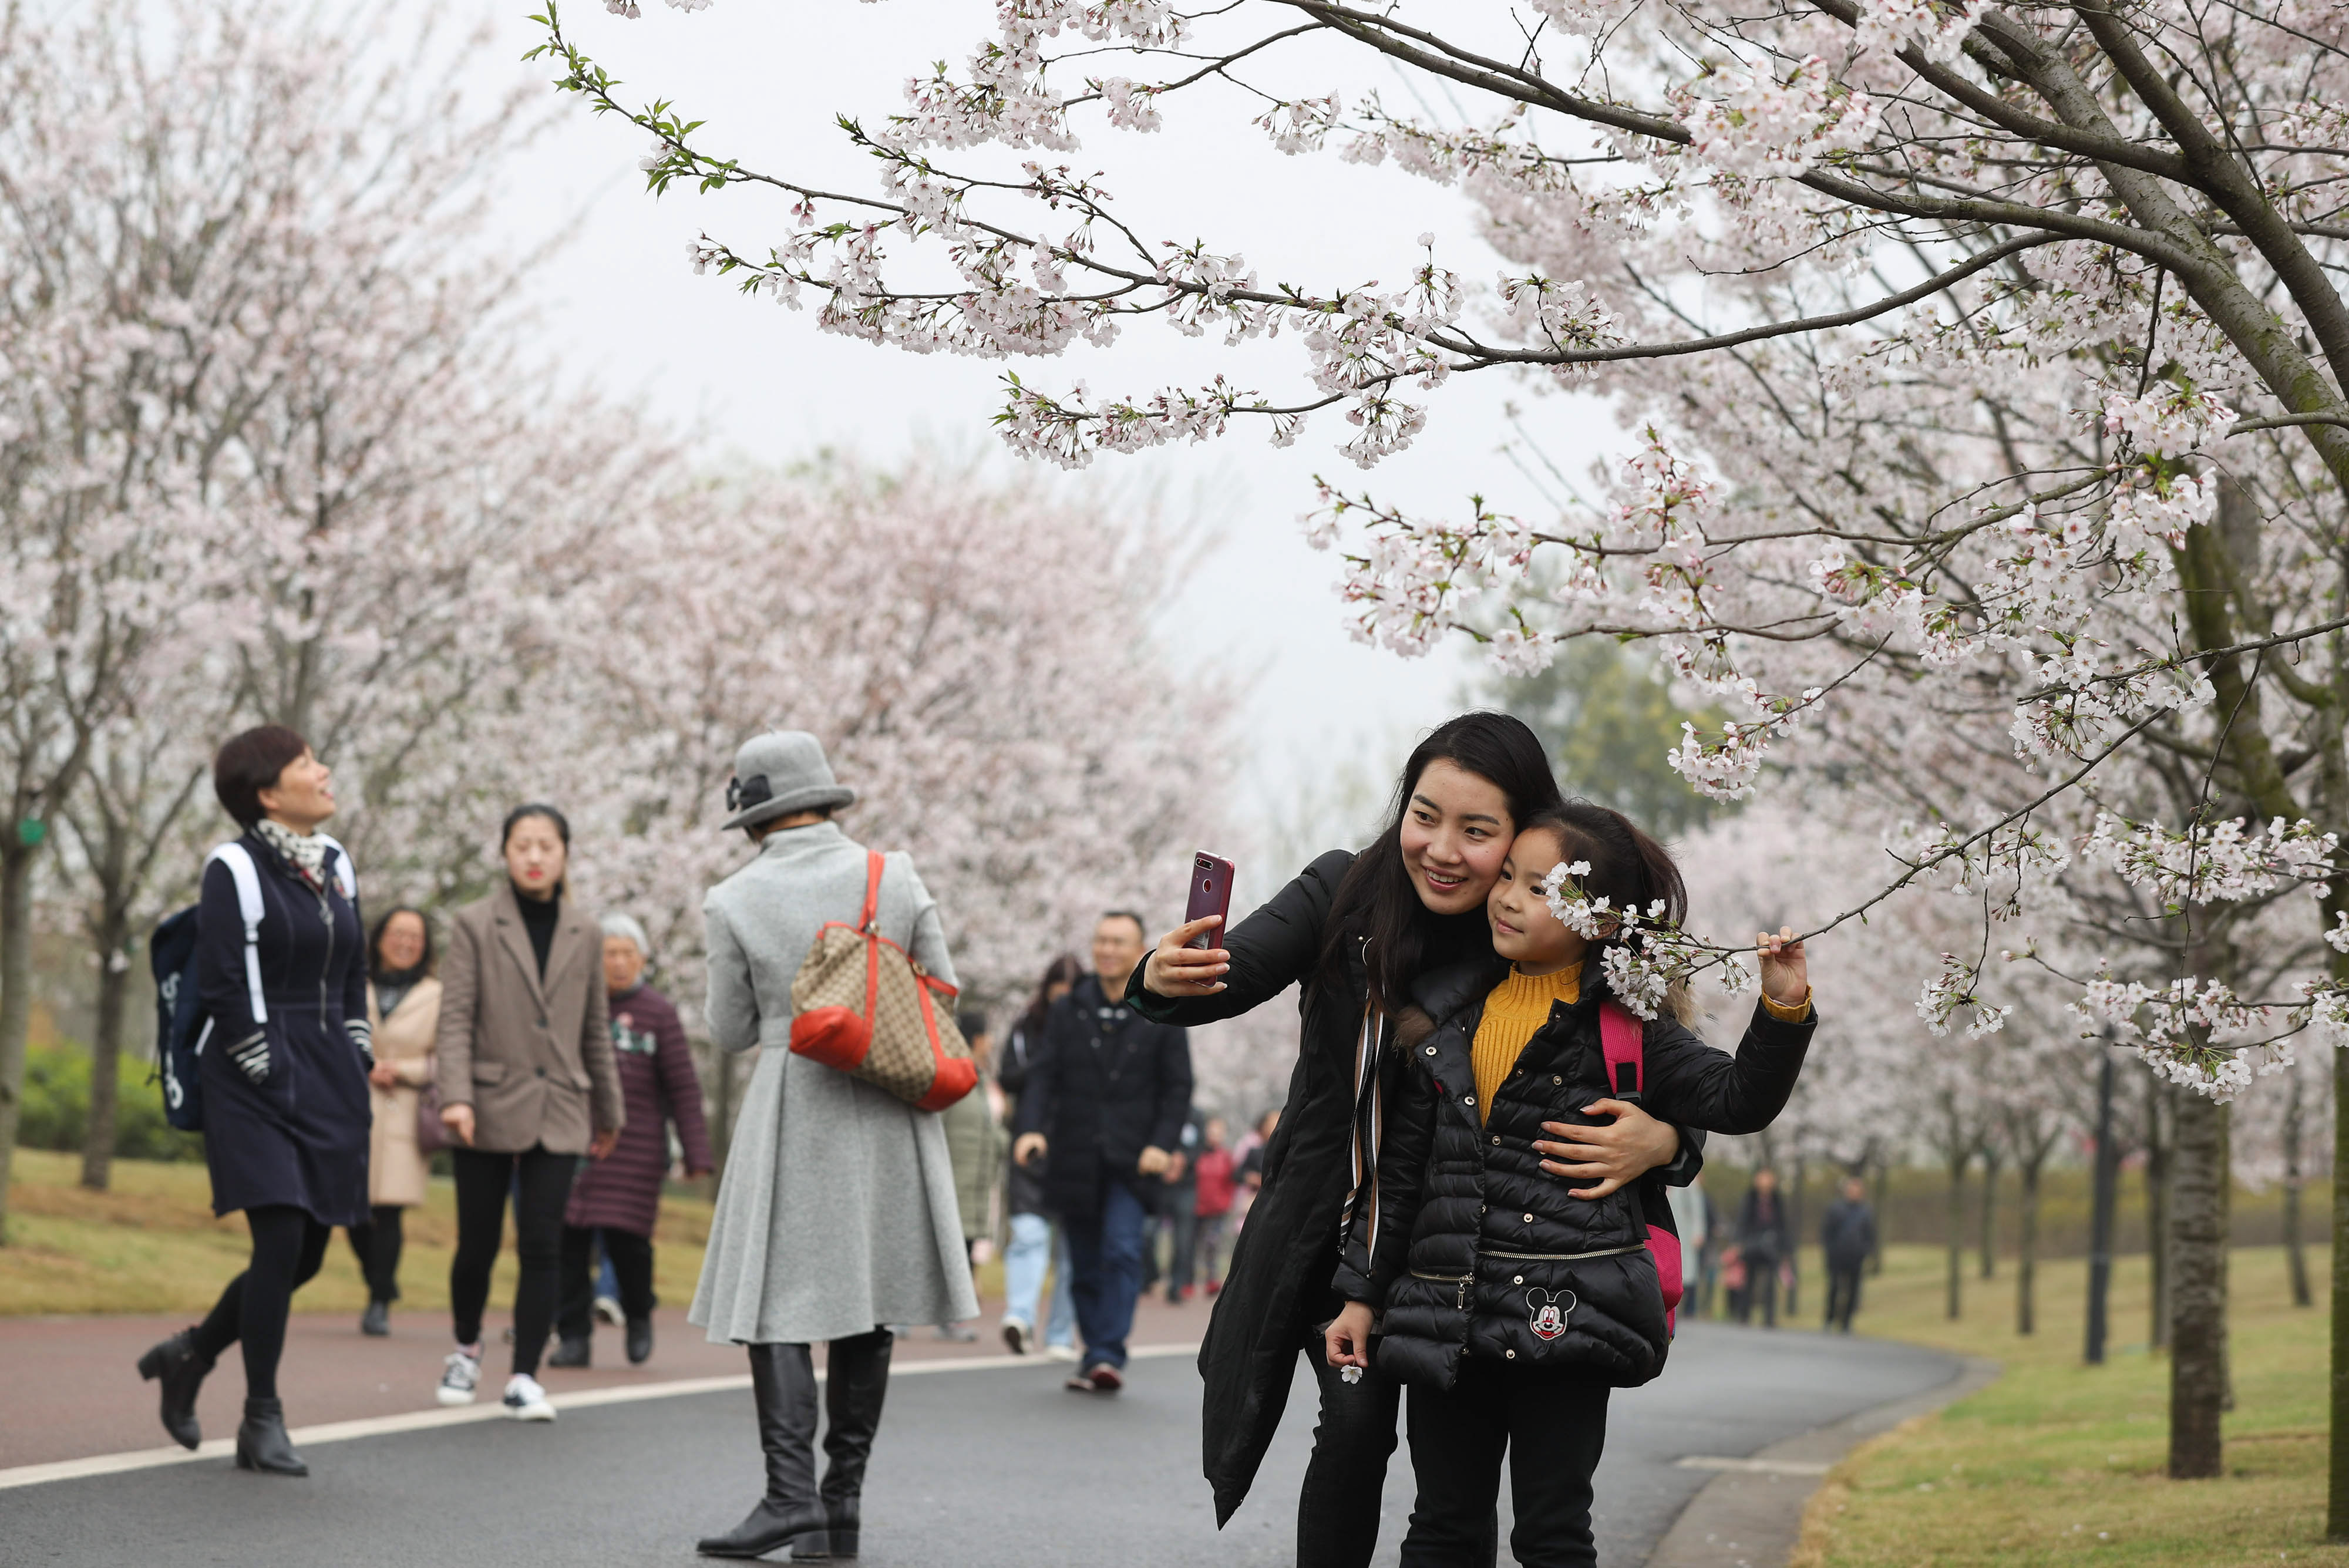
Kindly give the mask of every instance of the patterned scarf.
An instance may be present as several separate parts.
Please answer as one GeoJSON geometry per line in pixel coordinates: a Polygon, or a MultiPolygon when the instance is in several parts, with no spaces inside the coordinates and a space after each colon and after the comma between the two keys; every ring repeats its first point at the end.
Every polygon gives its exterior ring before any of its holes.
{"type": "Polygon", "coordinates": [[[275,820],[264,817],[255,823],[255,832],[316,892],[324,893],[326,883],[325,862],[328,841],[316,833],[306,836],[297,835],[275,820]]]}

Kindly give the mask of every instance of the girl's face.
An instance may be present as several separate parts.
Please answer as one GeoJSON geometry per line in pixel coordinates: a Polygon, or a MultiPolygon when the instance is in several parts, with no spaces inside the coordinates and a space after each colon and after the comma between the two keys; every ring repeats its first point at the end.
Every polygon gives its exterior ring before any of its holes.
{"type": "Polygon", "coordinates": [[[413,969],[422,961],[426,945],[426,931],[422,917],[412,911],[399,911],[387,921],[378,942],[378,955],[384,968],[395,973],[413,969]]]}
{"type": "Polygon", "coordinates": [[[1484,904],[1498,876],[1514,830],[1506,796],[1495,783],[1446,759],[1437,759],[1423,768],[1407,803],[1399,831],[1402,855],[1416,892],[1430,911],[1439,915],[1464,914],[1484,904]]]}
{"type": "Polygon", "coordinates": [[[514,884],[526,896],[540,899],[550,898],[563,879],[567,861],[567,851],[554,823],[543,816],[527,816],[514,824],[504,846],[505,862],[514,884]]]}
{"type": "Polygon", "coordinates": [[[1518,835],[1507,851],[1485,904],[1495,950],[1527,975],[1546,975],[1583,961],[1585,940],[1567,927],[1549,908],[1540,885],[1562,858],[1562,846],[1554,830],[1535,827],[1518,835]]]}

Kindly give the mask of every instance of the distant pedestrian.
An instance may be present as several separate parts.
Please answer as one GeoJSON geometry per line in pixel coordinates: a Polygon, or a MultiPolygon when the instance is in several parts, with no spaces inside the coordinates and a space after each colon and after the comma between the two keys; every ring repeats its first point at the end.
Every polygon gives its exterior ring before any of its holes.
{"type": "Polygon", "coordinates": [[[631,1366],[646,1362],[653,1348],[654,1237],[663,1182],[671,1168],[671,1128],[688,1179],[706,1177],[714,1169],[700,1085],[683,1028],[672,1002],[645,981],[650,959],[650,941],[641,923],[625,913],[610,913],[601,918],[601,964],[615,1063],[623,1095],[625,1126],[609,1157],[581,1170],[574,1180],[564,1216],[556,1348],[550,1366],[591,1366],[598,1252],[611,1269],[623,1320],[625,1354],[631,1366]]]}
{"type": "Polygon", "coordinates": [[[1825,1326],[1850,1334],[1852,1318],[1859,1306],[1862,1275],[1876,1245],[1876,1217],[1867,1200],[1866,1184],[1856,1175],[1845,1180],[1840,1199],[1826,1210],[1820,1233],[1829,1279],[1825,1326]]]}
{"type": "Polygon", "coordinates": [[[1234,1160],[1227,1144],[1227,1124],[1222,1116],[1209,1116],[1203,1127],[1203,1146],[1197,1158],[1195,1203],[1195,1248],[1206,1296],[1213,1297],[1220,1291],[1225,1228],[1235,1200],[1234,1160]]]}
{"type": "Polygon", "coordinates": [[[1144,929],[1138,916],[1115,910],[1099,919],[1092,940],[1095,972],[1085,976],[1048,1012],[1046,1054],[1030,1068],[1017,1122],[1016,1150],[1024,1160],[1044,1159],[1045,1199],[1061,1218],[1069,1236],[1079,1332],[1084,1343],[1078,1371],[1065,1386],[1073,1391],[1118,1392],[1142,1275],[1142,1249],[1156,1187],[1161,1189],[1187,1117],[1193,1085],[1186,1030],[1145,1020],[1126,1004],[1127,987],[1144,953],[1144,929]]]}
{"type": "MultiPolygon", "coordinates": [[[[957,1020],[978,1071],[978,1086],[940,1114],[945,1127],[966,1254],[974,1267],[982,1261],[981,1245],[992,1239],[997,1199],[1008,1143],[999,1116],[999,1092],[991,1071],[994,1051],[985,1012],[965,1009],[957,1020]]],[[[974,1343],[979,1337],[977,1329],[967,1324],[938,1324],[938,1337],[955,1343],[974,1343]]]]}
{"type": "Polygon", "coordinates": [[[1699,1318],[1710,1316],[1720,1272],[1721,1238],[1708,1197],[1700,1178],[1682,1187],[1669,1187],[1665,1192],[1682,1243],[1686,1285],[1684,1303],[1690,1315],[1699,1318]]]}
{"type": "Polygon", "coordinates": [[[1775,1328],[1780,1267],[1792,1252],[1792,1239],[1788,1219],[1775,1171],[1765,1167],[1755,1171],[1741,1211],[1738,1237],[1746,1285],[1736,1321],[1748,1324],[1754,1310],[1761,1311],[1765,1327],[1775,1328]]]}
{"type": "Polygon", "coordinates": [[[1205,1147],[1205,1114],[1195,1108],[1185,1123],[1159,1198],[1170,1241],[1165,1297],[1169,1304],[1182,1305],[1195,1291],[1198,1175],[1195,1162],[1205,1147]]]}
{"type": "MultiPolygon", "coordinates": [[[[862,1485],[886,1392],[893,1342],[887,1324],[961,1322],[978,1315],[941,1117],[790,1048],[793,980],[824,924],[857,919],[868,889],[870,856],[832,820],[856,795],[837,782],[815,736],[795,732],[759,734],[739,749],[725,828],[745,830],[758,846],[756,857],[710,890],[704,902],[709,971],[707,1018],[713,1043],[729,1052],[761,1050],[737,1122],[690,1319],[715,1343],[747,1346],[767,1482],[762,1499],[731,1532],[698,1542],[703,1554],[752,1558],[792,1543],[799,1558],[858,1555],[862,1485]],[[830,1461],[819,1489],[814,1466],[818,1394],[810,1345],[827,1341],[824,1447],[830,1461]]],[[[907,855],[885,856],[874,914],[876,931],[947,986],[955,982],[939,910],[907,855]]]]}
{"type": "MultiPolygon", "coordinates": [[[[1047,1356],[1075,1358],[1075,1318],[1065,1237],[1045,1207],[1040,1166],[1008,1162],[1005,1189],[1009,1236],[1004,1260],[1006,1302],[1000,1334],[1013,1354],[1027,1354],[1041,1323],[1047,1356]],[[1053,1273],[1053,1291],[1048,1313],[1039,1314],[1048,1265],[1053,1273]]],[[[1013,1121],[1031,1068],[1045,1049],[1045,1022],[1050,1005],[1067,994],[1084,970],[1073,954],[1061,954],[1049,964],[1029,1007],[1008,1031],[997,1066],[997,1079],[1009,1102],[1013,1121]]]]}
{"type": "Polygon", "coordinates": [[[197,988],[212,1024],[212,1045],[200,1055],[205,1153],[216,1215],[243,1210],[253,1241],[248,1267],[227,1285],[203,1322],[151,1347],[137,1364],[142,1377],[160,1384],[160,1420],[174,1439],[192,1450],[202,1440],[194,1406],[202,1379],[231,1344],[242,1345],[247,1394],[233,1450],[240,1469],[300,1477],[308,1469],[289,1442],[276,1382],[293,1292],[318,1272],[333,1227],[367,1224],[370,1044],[363,925],[347,856],[320,828],[336,810],[328,770],[296,732],[274,724],[241,732],[220,748],[213,767],[216,797],[243,831],[235,845],[257,875],[263,918],[248,933],[232,867],[216,856],[203,871],[198,919],[197,988]]]}
{"type": "Polygon", "coordinates": [[[429,925],[421,911],[402,906],[378,918],[369,947],[369,1012],[375,1061],[369,1077],[372,1116],[368,1168],[370,1221],[347,1232],[370,1293],[360,1330],[372,1337],[388,1334],[388,1306],[398,1299],[398,1269],[403,1248],[403,1210],[425,1202],[430,1165],[419,1144],[419,1117],[423,1088],[434,1080],[433,1049],[441,994],[440,981],[432,975],[433,955],[429,925]]]}
{"type": "Polygon", "coordinates": [[[525,805],[508,814],[500,837],[507,874],[492,894],[459,911],[452,920],[436,1045],[442,1119],[453,1136],[458,1235],[450,1287],[456,1345],[445,1361],[437,1398],[449,1407],[472,1403],[481,1376],[482,1319],[512,1193],[519,1270],[513,1305],[513,1355],[502,1401],[507,1417],[550,1421],[556,1415],[535,1375],[553,1328],[561,1290],[563,1219],[580,1155],[602,1161],[616,1146],[626,1117],[609,1026],[600,928],[568,895],[568,821],[551,805],[525,805]]]}

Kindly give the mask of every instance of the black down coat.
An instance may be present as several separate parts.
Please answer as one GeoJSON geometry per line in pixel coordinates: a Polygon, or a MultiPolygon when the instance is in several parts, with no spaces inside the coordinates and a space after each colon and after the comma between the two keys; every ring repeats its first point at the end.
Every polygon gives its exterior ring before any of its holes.
{"type": "MultiPolygon", "coordinates": [[[[1357,1207],[1335,1285],[1346,1298],[1384,1308],[1377,1366],[1396,1379],[1450,1387],[1463,1355],[1547,1368],[1572,1368],[1619,1387],[1645,1384],[1662,1369],[1670,1340],[1660,1281],[1646,1242],[1650,1220],[1637,1182],[1599,1201],[1580,1199],[1539,1168],[1543,1121],[1598,1125],[1579,1108],[1608,1096],[1599,1017],[1606,981],[1594,952],[1577,1004],[1556,1003],[1479,1118],[1470,1050],[1488,992],[1506,972],[1497,959],[1456,966],[1426,977],[1414,991],[1434,1030],[1404,1044],[1402,1084],[1386,1116],[1376,1187],[1357,1207]]],[[[1641,1108],[1653,1117],[1718,1133],[1744,1134],[1765,1128],[1787,1103],[1816,1021],[1780,1022],[1758,1006],[1736,1055],[1720,1053],[1670,1019],[1646,1023],[1641,1108]]]]}
{"type": "Polygon", "coordinates": [[[205,1120],[204,1147],[217,1214],[265,1206],[292,1206],[326,1225],[358,1225],[368,1219],[367,1168],[372,1110],[367,1080],[369,1033],[364,936],[358,906],[344,897],[334,877],[338,852],[328,850],[326,892],[310,888],[257,834],[247,832],[240,841],[255,865],[264,907],[256,946],[266,1023],[254,1022],[245,959],[243,926],[232,872],[218,861],[204,869],[198,918],[197,985],[213,1025],[199,1060],[205,1120]],[[229,1046],[257,1033],[267,1039],[267,1073],[257,1084],[232,1060],[229,1046]]]}
{"type": "MultiPolygon", "coordinates": [[[[1240,1231],[1198,1357],[1203,1381],[1203,1471],[1215,1491],[1220,1526],[1245,1499],[1279,1424],[1309,1333],[1335,1316],[1342,1303],[1330,1283],[1340,1259],[1344,1211],[1354,1187],[1355,1075],[1368,1000],[1367,975],[1358,949],[1350,955],[1342,985],[1317,976],[1331,901],[1354,857],[1338,849],[1321,855],[1264,905],[1229,929],[1221,944],[1231,955],[1226,990],[1207,997],[1170,999],[1148,993],[1138,969],[1127,1001],[1147,1017],[1193,1025],[1239,1016],[1299,985],[1300,1044],[1278,1126],[1262,1154],[1262,1184],[1240,1231]]],[[[1430,964],[1458,962],[1463,952],[1489,950],[1489,928],[1481,909],[1441,924],[1430,940],[1430,964]]],[[[1702,1168],[1702,1138],[1683,1128],[1680,1158],[1658,1176],[1685,1185],[1702,1168]]],[[[1382,1036],[1376,1067],[1389,1105],[1403,1075],[1391,1038],[1382,1036]]]]}

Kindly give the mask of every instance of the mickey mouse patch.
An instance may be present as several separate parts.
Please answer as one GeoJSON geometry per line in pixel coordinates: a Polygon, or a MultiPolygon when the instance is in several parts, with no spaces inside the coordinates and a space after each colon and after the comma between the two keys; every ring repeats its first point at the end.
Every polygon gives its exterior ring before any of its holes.
{"type": "Polygon", "coordinates": [[[1569,1314],[1578,1303],[1577,1296],[1569,1289],[1552,1292],[1528,1290],[1526,1293],[1529,1308],[1529,1328],[1537,1338],[1546,1342],[1557,1338],[1566,1332],[1569,1314]]]}

